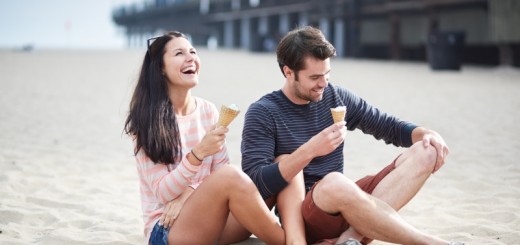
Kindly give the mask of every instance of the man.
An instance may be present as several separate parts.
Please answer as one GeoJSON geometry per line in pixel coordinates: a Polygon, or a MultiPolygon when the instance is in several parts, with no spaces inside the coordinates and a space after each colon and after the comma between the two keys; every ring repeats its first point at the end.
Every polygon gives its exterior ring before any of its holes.
{"type": "Polygon", "coordinates": [[[412,199],[430,175],[442,167],[449,151],[445,142],[437,132],[417,126],[382,112],[348,90],[329,83],[330,60],[335,54],[335,49],[325,38],[319,29],[311,27],[303,27],[289,32],[281,41],[277,49],[277,59],[286,81],[282,89],[266,95],[250,106],[245,116],[242,143],[242,168],[256,184],[260,192],[271,208],[276,202],[286,234],[287,244],[320,243],[353,244],[368,243],[373,239],[402,244],[454,244],[437,237],[423,233],[404,221],[396,212],[412,199]],[[376,174],[354,182],[343,175],[343,145],[347,130],[358,129],[388,143],[408,148],[391,163],[376,174]],[[329,110],[338,106],[346,106],[347,114],[343,122],[334,123],[329,110]]]}

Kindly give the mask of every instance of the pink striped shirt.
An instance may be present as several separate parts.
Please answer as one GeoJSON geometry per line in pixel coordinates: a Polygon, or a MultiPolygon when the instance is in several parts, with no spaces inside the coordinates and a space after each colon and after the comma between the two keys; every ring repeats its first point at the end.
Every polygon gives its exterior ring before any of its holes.
{"type": "Polygon", "coordinates": [[[213,171],[224,165],[229,163],[229,159],[225,145],[221,151],[214,155],[204,158],[202,164],[198,166],[194,166],[188,161],[186,157],[190,150],[200,142],[206,133],[217,122],[218,116],[218,111],[213,103],[200,98],[195,97],[197,107],[194,112],[185,116],[177,116],[182,146],[182,158],[180,162],[166,165],[162,164],[154,164],[142,150],[136,155],[137,167],[140,183],[141,202],[145,226],[144,233],[148,241],[153,227],[158,221],[167,203],[176,198],[188,187],[192,186],[195,190],[201,182],[213,171]]]}

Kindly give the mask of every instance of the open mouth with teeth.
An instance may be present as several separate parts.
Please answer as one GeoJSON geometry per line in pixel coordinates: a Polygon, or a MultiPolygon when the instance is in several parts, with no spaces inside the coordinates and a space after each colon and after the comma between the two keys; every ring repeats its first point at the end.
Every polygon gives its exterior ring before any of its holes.
{"type": "Polygon", "coordinates": [[[196,69],[193,67],[189,68],[188,68],[182,71],[183,74],[194,74],[196,73],[196,69]]]}

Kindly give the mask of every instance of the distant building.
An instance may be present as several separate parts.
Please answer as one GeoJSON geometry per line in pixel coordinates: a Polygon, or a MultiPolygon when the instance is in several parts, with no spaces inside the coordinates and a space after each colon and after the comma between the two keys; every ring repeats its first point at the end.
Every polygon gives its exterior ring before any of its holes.
{"type": "Polygon", "coordinates": [[[462,55],[465,63],[492,65],[502,64],[520,66],[520,0],[515,0],[154,0],[126,6],[122,6],[113,10],[113,20],[125,29],[129,47],[143,47],[147,38],[169,30],[178,30],[190,35],[195,45],[206,45],[210,43],[226,48],[239,48],[254,51],[273,51],[280,37],[296,26],[310,25],[319,27],[336,48],[338,56],[403,60],[427,60],[427,46],[438,33],[455,32],[462,34],[457,36],[464,44],[462,55]]]}

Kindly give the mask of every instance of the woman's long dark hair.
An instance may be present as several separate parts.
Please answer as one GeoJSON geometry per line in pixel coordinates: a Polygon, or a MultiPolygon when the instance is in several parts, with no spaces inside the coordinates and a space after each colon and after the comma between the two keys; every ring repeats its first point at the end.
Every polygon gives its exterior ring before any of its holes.
{"type": "Polygon", "coordinates": [[[163,73],[164,64],[163,59],[166,44],[174,38],[188,38],[180,32],[168,32],[161,36],[154,38],[148,39],[148,49],[144,59],[138,81],[133,96],[131,100],[129,113],[125,123],[124,130],[125,133],[134,137],[136,142],[134,152],[136,155],[141,149],[155,163],[159,163],[166,164],[173,163],[180,158],[182,149],[177,122],[173,107],[168,95],[168,82],[163,73]]]}

